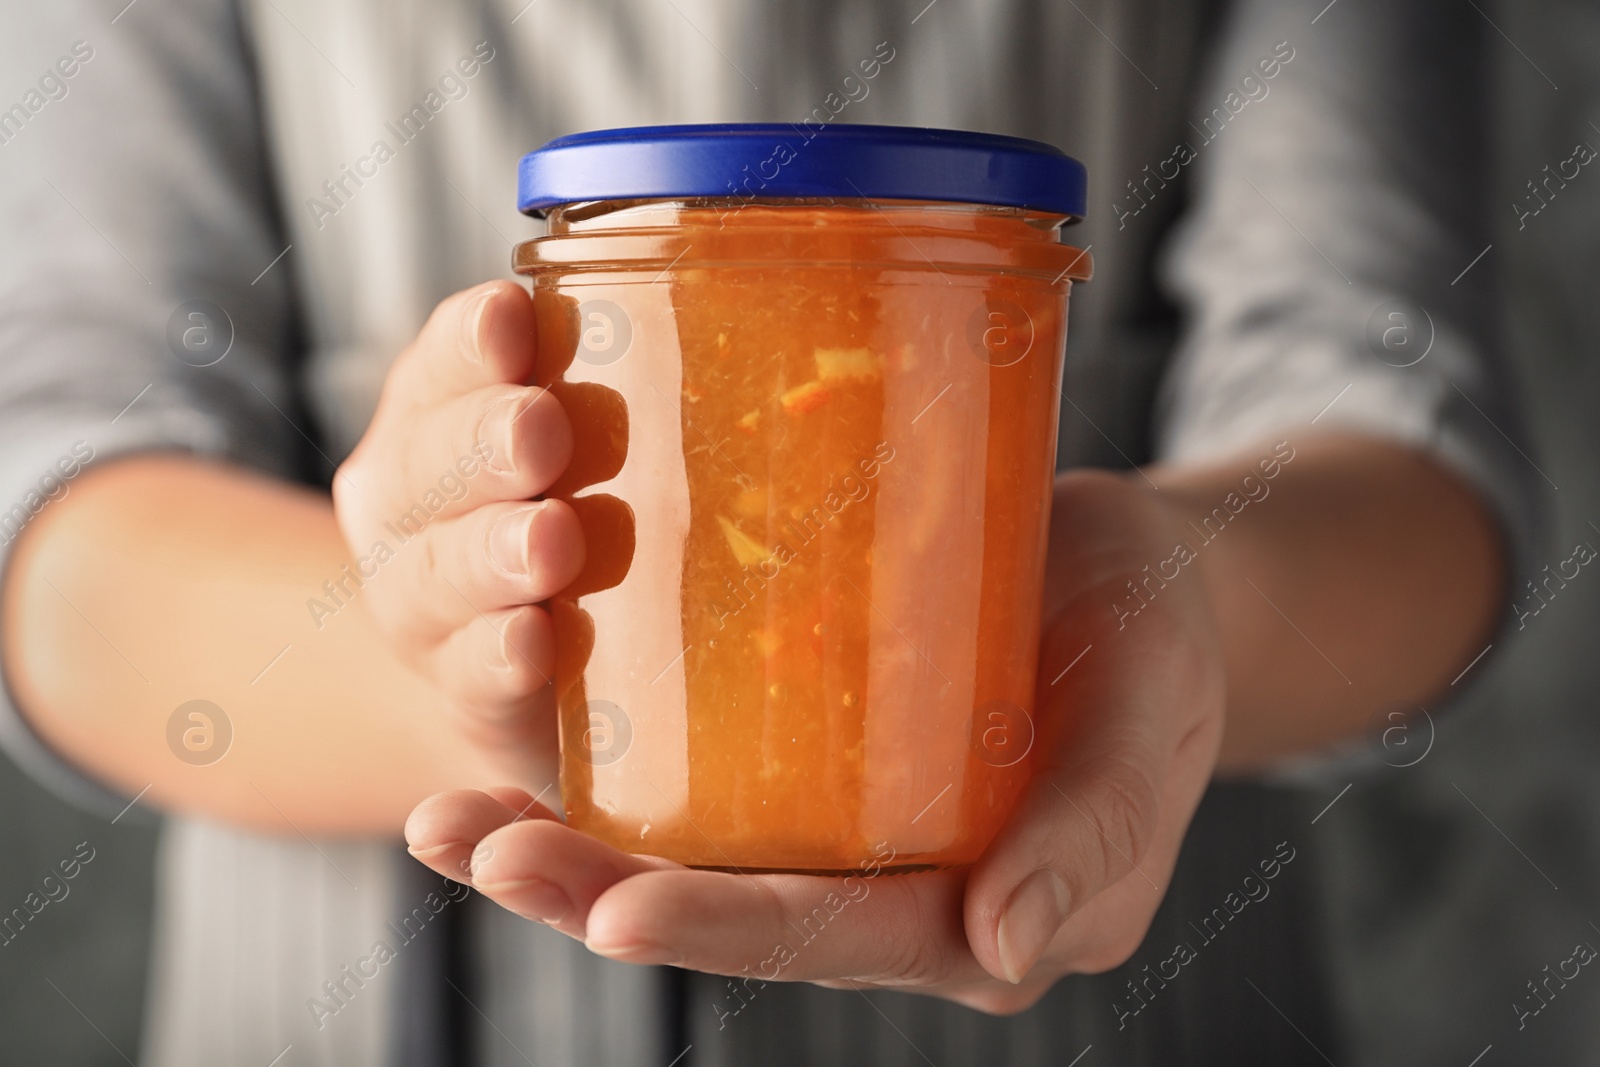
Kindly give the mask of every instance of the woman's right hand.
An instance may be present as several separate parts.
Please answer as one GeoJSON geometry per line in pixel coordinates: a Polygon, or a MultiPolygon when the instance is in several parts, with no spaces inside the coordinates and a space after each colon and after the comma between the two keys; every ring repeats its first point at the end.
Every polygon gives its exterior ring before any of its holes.
{"type": "Polygon", "coordinates": [[[523,287],[498,280],[456,293],[439,304],[412,343],[394,361],[369,428],[333,480],[333,497],[338,523],[362,583],[356,594],[398,656],[436,683],[468,738],[520,782],[554,781],[555,723],[550,693],[555,649],[550,614],[538,604],[571,582],[583,567],[585,551],[579,519],[565,502],[532,500],[552,484],[571,459],[574,438],[565,411],[546,390],[521,384],[533,375],[536,345],[533,302],[523,287]]]}

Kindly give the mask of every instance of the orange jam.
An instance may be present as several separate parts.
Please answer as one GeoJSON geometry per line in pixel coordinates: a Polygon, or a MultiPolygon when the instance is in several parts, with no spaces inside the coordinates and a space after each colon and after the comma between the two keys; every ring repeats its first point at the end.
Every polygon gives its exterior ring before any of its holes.
{"type": "Polygon", "coordinates": [[[695,200],[590,203],[551,212],[551,235],[519,246],[515,265],[532,279],[539,326],[539,383],[561,400],[576,430],[575,460],[548,495],[570,502],[584,524],[589,560],[581,577],[551,603],[557,636],[563,801],[570,824],[619,848],[709,868],[827,872],[945,866],[975,861],[1008,814],[1029,774],[1039,615],[1070,282],[1088,277],[1088,257],[1059,241],[1060,215],[965,204],[695,200]]]}

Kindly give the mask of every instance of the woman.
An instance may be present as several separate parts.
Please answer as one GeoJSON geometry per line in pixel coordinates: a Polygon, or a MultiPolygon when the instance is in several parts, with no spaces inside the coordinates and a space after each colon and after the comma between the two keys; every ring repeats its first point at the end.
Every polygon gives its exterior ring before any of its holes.
{"type": "MultiPolygon", "coordinates": [[[[1511,550],[1526,544],[1530,507],[1483,320],[1482,273],[1450,280],[1482,245],[1472,181],[1435,189],[1422,165],[1470,159],[1477,101],[1470,18],[1349,1],[1320,16],[1265,0],[1229,12],[1165,3],[1065,9],[1018,1],[977,13],[949,5],[620,5],[612,12],[546,0],[536,5],[139,5],[106,22],[76,7],[23,16],[30,40],[93,51],[6,147],[30,152],[5,186],[5,213],[37,234],[6,254],[6,482],[19,500],[79,440],[94,451],[64,497],[27,510],[7,557],[4,637],[15,755],[45,773],[170,810],[148,1056],[152,1062],[450,1062],[450,1056],[606,1063],[733,1060],[976,1059],[1004,1042],[1014,1060],[1065,1061],[1087,1047],[1226,1049],[1229,1028],[1193,1010],[1141,1030],[1180,997],[1132,972],[1094,985],[1056,979],[1118,966],[1142,944],[1202,792],[1215,771],[1255,771],[1356,736],[1387,704],[1430,702],[1489,644],[1511,550]],[[844,987],[908,987],[940,998],[921,1003],[765,990],[730,1002],[725,979],[600,964],[574,943],[462,903],[387,844],[410,815],[411,848],[434,868],[615,958],[729,975],[767,952],[772,928],[824,884],[682,872],[605,852],[543,818],[553,779],[548,626],[538,602],[561,587],[582,559],[581,531],[559,504],[527,509],[571,452],[560,407],[526,386],[530,303],[500,275],[519,223],[507,214],[515,156],[560,132],[636,123],[801,116],[823,106],[831,119],[975,127],[1050,140],[1086,160],[1099,190],[1080,238],[1097,256],[1098,278],[1075,294],[1064,464],[1125,466],[1155,445],[1143,475],[1070,472],[1058,481],[1042,662],[1042,718],[1080,707],[1086,734],[1058,750],[995,847],[975,869],[887,880],[782,977],[844,987]],[[491,444],[465,494],[330,617],[308,617],[306,599],[368,550],[371,531],[453,470],[480,427],[491,444]],[[1272,491],[1129,623],[1106,602],[1268,458],[1281,467],[1272,491]],[[1434,344],[1417,368],[1359,340],[1374,313],[1396,299],[1428,308],[1434,344]],[[1195,203],[1166,264],[1166,289],[1189,313],[1181,339],[1152,279],[1152,255],[1186,194],[1195,203]],[[499,565],[488,556],[487,528],[510,516],[526,524],[499,565]],[[1391,61],[1424,23],[1441,43],[1429,62],[1391,61]],[[1017,1013],[1049,995],[1051,1006],[1005,1023],[964,1012],[1017,1013]],[[836,92],[867,57],[878,75],[836,92]],[[390,926],[426,902],[416,931],[390,926]],[[393,959],[364,965],[381,939],[393,959]]],[[[1259,1038],[1307,1054],[1276,1020],[1319,1010],[1313,980],[1286,954],[1260,957],[1259,1038]]],[[[1217,833],[1258,821],[1246,862],[1293,863],[1267,794],[1217,833]]]]}

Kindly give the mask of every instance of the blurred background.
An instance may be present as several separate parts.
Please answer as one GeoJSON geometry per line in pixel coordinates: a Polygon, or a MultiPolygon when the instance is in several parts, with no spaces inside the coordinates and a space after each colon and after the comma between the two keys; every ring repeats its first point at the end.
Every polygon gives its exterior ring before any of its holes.
{"type": "MultiPolygon", "coordinates": [[[[1436,728],[1427,756],[1408,766],[1381,766],[1349,789],[1281,786],[1283,823],[1297,826],[1294,891],[1306,907],[1273,913],[1202,962],[1222,974],[1262,952],[1292,952],[1322,975],[1325,1015],[1330,1063],[1365,1063],[1569,1063],[1569,1051],[1518,1031],[1514,1003],[1545,967],[1570,957],[1575,940],[1600,945],[1600,927],[1576,922],[1600,893],[1600,816],[1576,785],[1593,777],[1600,752],[1600,655],[1600,570],[1587,568],[1489,659],[1484,682],[1436,728]]],[[[1568,0],[1530,4],[1461,0],[1483,17],[1492,65],[1495,236],[1479,268],[1497,271],[1510,363],[1521,385],[1534,447],[1530,459],[1548,486],[1556,521],[1550,565],[1569,558],[1576,543],[1600,544],[1600,168],[1585,168],[1531,214],[1530,186],[1572,155],[1576,143],[1600,144],[1600,6],[1568,0]]],[[[0,757],[0,916],[21,905],[64,860],[92,855],[57,898],[0,945],[0,1064],[91,1065],[133,1062],[148,972],[158,820],[138,804],[114,820],[71,807],[0,757]]],[[[1254,855],[1254,834],[1241,834],[1239,863],[1191,864],[1156,926],[1171,924],[1175,900],[1218,900],[1254,855]]],[[[1257,808],[1238,799],[1261,786],[1241,784],[1218,788],[1199,817],[1225,849],[1230,825],[1257,808]]],[[[1119,24],[1113,0],[1064,0],[1085,17],[1077,32],[1100,36],[1108,65],[1121,61],[1100,28],[1119,24]]],[[[1600,1021],[1600,977],[1577,981],[1549,1010],[1600,1021]]],[[[0,71],[0,100],[20,98],[53,54],[0,71]]],[[[1185,1010],[1222,1010],[1237,999],[1200,980],[1184,991],[1185,1010]]],[[[1132,62],[1153,64],[1159,33],[1121,39],[1132,62]]],[[[1177,1008],[1148,1027],[1147,1047],[1181,1044],[1181,1035],[1153,1036],[1182,1024],[1177,1008]]],[[[1112,991],[1154,957],[1140,953],[1125,974],[1102,979],[1112,991]]],[[[1149,452],[1149,442],[1130,437],[1116,444],[1135,461],[1149,452]]],[[[960,50],[960,20],[945,24],[943,48],[960,50]]],[[[1115,231],[1102,216],[1088,239],[1115,243],[1115,231]]],[[[1091,175],[1091,202],[1098,212],[1111,195],[1091,175]]],[[[1279,1027],[1257,1004],[1247,1027],[1279,1027]]],[[[942,1],[979,19],[980,0],[942,1]]],[[[1307,18],[1335,5],[1310,0],[1307,18]]],[[[1066,433],[1094,436],[1068,419],[1066,433]]],[[[1087,417],[1117,423],[1109,413],[1090,410],[1087,417]]],[[[124,1],[104,5],[108,21],[124,1]]]]}

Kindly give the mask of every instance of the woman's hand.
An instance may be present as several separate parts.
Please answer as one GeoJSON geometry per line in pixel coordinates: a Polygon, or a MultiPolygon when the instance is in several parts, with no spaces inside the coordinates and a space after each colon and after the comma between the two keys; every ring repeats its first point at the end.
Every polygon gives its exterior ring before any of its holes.
{"type": "Polygon", "coordinates": [[[1213,769],[1222,730],[1224,695],[1222,659],[1207,595],[1198,573],[1144,586],[1144,607],[1132,617],[1129,583],[1146,581],[1144,567],[1172,557],[1181,523],[1156,492],[1129,478],[1085,471],[1060,477],[1055,494],[1036,715],[1035,777],[1008,823],[975,867],[929,873],[831,878],[781,874],[744,875],[692,870],[659,858],[625,854],[567,827],[520,789],[438,794],[415,809],[406,830],[413,855],[448,877],[470,868],[475,888],[518,914],[553,926],[606,957],[767,980],[801,980],[842,987],[867,985],[929,992],[989,1012],[1015,1012],[1034,1004],[1061,975],[1107,970],[1126,960],[1140,943],[1168,883],[1186,828],[1213,769]]]}
{"type": "Polygon", "coordinates": [[[553,781],[555,730],[548,683],[553,670],[554,642],[549,614],[536,604],[568,584],[584,565],[584,543],[577,517],[562,501],[530,501],[553,482],[572,457],[573,433],[562,407],[543,389],[523,385],[533,374],[535,351],[533,304],[526,290],[499,280],[454,294],[436,308],[414,342],[395,360],[369,428],[333,481],[337,520],[361,580],[360,598],[394,652],[429,678],[449,699],[467,736],[517,781],[553,781]]]}

